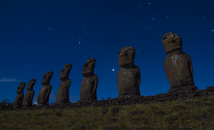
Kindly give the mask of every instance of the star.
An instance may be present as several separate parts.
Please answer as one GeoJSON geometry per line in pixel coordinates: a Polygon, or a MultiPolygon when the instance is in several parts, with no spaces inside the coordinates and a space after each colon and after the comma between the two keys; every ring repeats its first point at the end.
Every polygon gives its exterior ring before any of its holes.
{"type": "Polygon", "coordinates": [[[212,29],[212,32],[214,32],[214,29],[212,29]]]}
{"type": "Polygon", "coordinates": [[[149,2],[148,4],[150,5],[152,3],[149,2]]]}
{"type": "Polygon", "coordinates": [[[77,42],[80,44],[81,44],[81,41],[77,42]]]}
{"type": "Polygon", "coordinates": [[[112,69],[113,73],[115,70],[116,69],[112,69]]]}

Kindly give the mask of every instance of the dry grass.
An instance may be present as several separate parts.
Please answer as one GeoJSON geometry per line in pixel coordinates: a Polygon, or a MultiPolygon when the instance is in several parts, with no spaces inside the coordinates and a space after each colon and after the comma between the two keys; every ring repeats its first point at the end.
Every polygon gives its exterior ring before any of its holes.
{"type": "Polygon", "coordinates": [[[0,110],[0,130],[54,130],[90,130],[88,129],[97,130],[101,130],[104,128],[106,129],[114,126],[115,129],[127,130],[131,129],[132,130],[141,127],[160,130],[173,129],[190,129],[197,130],[195,129],[208,130],[213,130],[214,122],[214,96],[200,98],[184,100],[178,100],[170,102],[161,103],[143,104],[137,104],[128,106],[124,106],[94,107],[78,108],[60,109],[51,109],[29,110],[0,110]]]}

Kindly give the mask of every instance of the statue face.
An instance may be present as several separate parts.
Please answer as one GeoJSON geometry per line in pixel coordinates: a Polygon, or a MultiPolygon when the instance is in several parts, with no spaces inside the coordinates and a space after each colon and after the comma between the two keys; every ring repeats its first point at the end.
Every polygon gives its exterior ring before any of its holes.
{"type": "Polygon", "coordinates": [[[32,90],[34,85],[36,81],[36,79],[31,79],[29,83],[28,84],[27,88],[28,90],[32,90]]]}
{"type": "Polygon", "coordinates": [[[42,84],[49,84],[52,77],[53,73],[52,71],[48,71],[48,73],[47,71],[43,78],[42,84]]]}
{"type": "Polygon", "coordinates": [[[72,67],[72,64],[66,64],[61,72],[60,76],[60,80],[68,79],[70,71],[72,67]]]}
{"type": "Polygon", "coordinates": [[[95,63],[95,58],[91,58],[87,60],[86,64],[83,65],[83,72],[82,73],[83,75],[92,74],[94,73],[95,63]]]}
{"type": "Polygon", "coordinates": [[[178,49],[182,50],[182,41],[181,37],[180,37],[175,33],[170,32],[170,33],[165,34],[162,39],[162,43],[164,47],[166,53],[168,53],[178,49]]]}
{"type": "Polygon", "coordinates": [[[132,47],[125,47],[121,49],[120,48],[119,55],[119,63],[120,67],[122,65],[130,64],[134,64],[135,53],[135,49],[132,47]]]}

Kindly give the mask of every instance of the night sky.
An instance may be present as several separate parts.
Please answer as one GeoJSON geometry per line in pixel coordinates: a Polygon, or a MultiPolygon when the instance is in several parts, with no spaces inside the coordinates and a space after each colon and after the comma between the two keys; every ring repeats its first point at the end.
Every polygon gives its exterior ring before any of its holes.
{"type": "MultiPolygon", "coordinates": [[[[82,74],[83,65],[88,58],[96,58],[95,72],[99,79],[97,93],[98,100],[105,99],[109,97],[114,98],[118,97],[117,84],[117,71],[119,70],[118,59],[119,49],[126,46],[133,46],[136,50],[135,64],[140,68],[141,76],[140,93],[144,96],[168,92],[170,86],[164,70],[163,62],[166,56],[162,43],[162,36],[169,32],[177,33],[183,39],[183,51],[191,56],[193,65],[195,85],[200,89],[205,89],[206,87],[214,85],[214,19],[214,1],[208,0],[61,0],[63,1],[55,0],[0,0],[0,98],[0,102],[4,99],[9,99],[13,102],[17,95],[16,90],[21,82],[29,82],[31,78],[36,78],[36,83],[34,87],[35,93],[33,101],[36,102],[39,91],[42,86],[41,82],[44,75],[47,71],[53,71],[53,76],[51,80],[52,90],[50,97],[50,102],[55,102],[57,91],[60,84],[60,73],[65,64],[72,64],[72,68],[70,74],[71,84],[69,93],[70,95],[70,102],[75,102],[79,100],[81,83],[83,77],[82,74]]],[[[27,84],[24,93],[26,93],[27,84]]]]}

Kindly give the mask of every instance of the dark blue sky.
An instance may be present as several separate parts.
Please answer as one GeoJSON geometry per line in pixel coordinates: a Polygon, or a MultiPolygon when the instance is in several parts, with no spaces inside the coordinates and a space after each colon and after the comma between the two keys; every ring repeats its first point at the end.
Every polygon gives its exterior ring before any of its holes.
{"type": "Polygon", "coordinates": [[[0,95],[0,102],[4,99],[10,99],[14,102],[17,88],[20,82],[24,82],[28,83],[31,78],[37,78],[34,88],[35,92],[34,101],[36,101],[38,93],[42,86],[41,82],[45,72],[50,71],[54,72],[51,82],[52,86],[52,92],[50,96],[50,102],[54,102],[60,82],[59,77],[62,69],[65,64],[73,64],[70,74],[71,84],[69,93],[71,102],[79,101],[81,81],[83,77],[81,74],[83,65],[88,58],[96,58],[95,72],[98,76],[99,80],[97,93],[98,99],[110,97],[114,98],[118,96],[117,86],[118,56],[120,48],[127,46],[134,46],[136,50],[135,64],[141,69],[141,82],[140,87],[141,95],[155,95],[159,93],[166,93],[170,87],[164,70],[163,63],[166,56],[162,43],[162,37],[165,33],[174,32],[183,38],[183,51],[191,56],[193,64],[195,85],[200,89],[205,89],[206,87],[214,85],[214,62],[213,58],[214,54],[214,1],[208,0],[108,0],[49,0],[45,1],[37,0],[24,1],[10,0],[1,0],[0,3],[0,95]]]}

